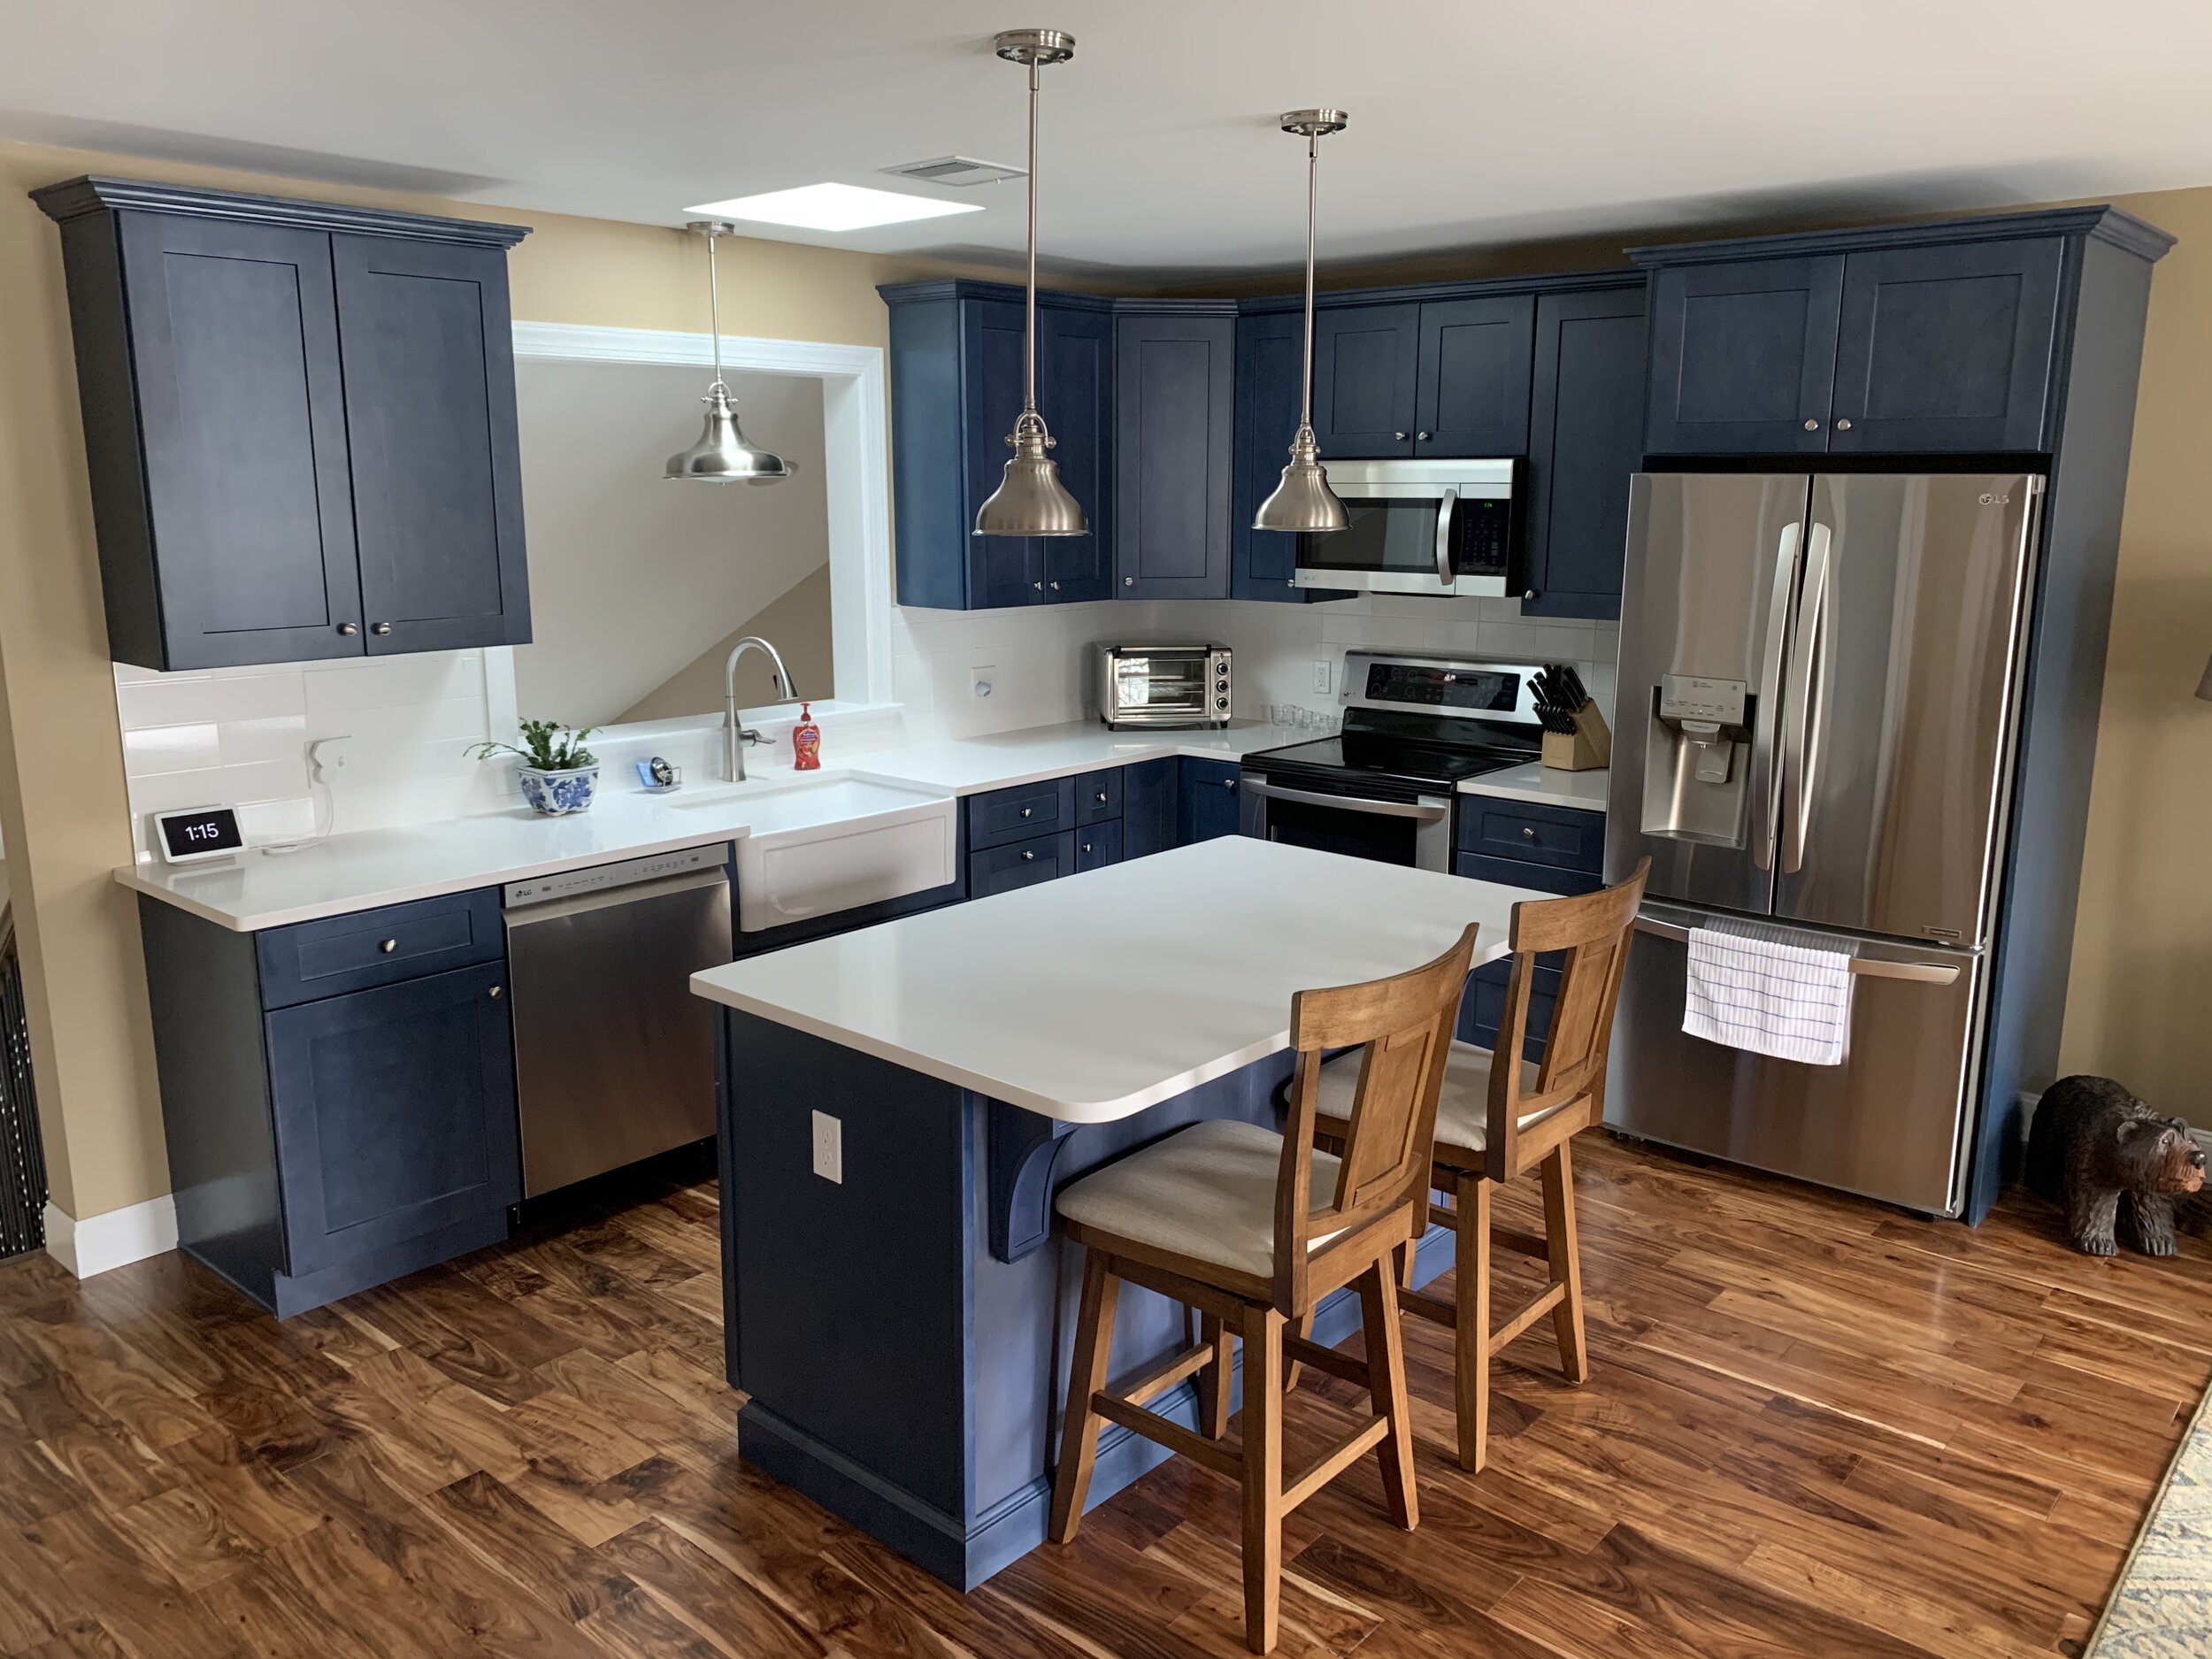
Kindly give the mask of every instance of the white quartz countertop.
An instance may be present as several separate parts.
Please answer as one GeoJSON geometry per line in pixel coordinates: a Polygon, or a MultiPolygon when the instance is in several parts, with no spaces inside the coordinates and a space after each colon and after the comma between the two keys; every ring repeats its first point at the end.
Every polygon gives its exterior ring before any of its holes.
{"type": "Polygon", "coordinates": [[[1505,956],[1511,906],[1540,893],[1233,835],[802,945],[694,975],[693,989],[708,999],[1065,1122],[1094,1123],[1120,1119],[1288,1047],[1291,999],[1298,990],[1359,982],[1408,970],[1440,956],[1470,923],[1479,924],[1478,964],[1505,956]]]}
{"type": "Polygon", "coordinates": [[[1286,734],[1263,723],[1246,721],[1217,730],[1115,732],[1094,722],[1044,727],[979,738],[875,749],[803,779],[787,767],[759,766],[748,785],[700,784],[662,797],[643,793],[606,768],[598,798],[587,813],[543,818],[521,808],[426,825],[340,833],[285,851],[248,850],[234,863],[175,865],[148,862],[116,870],[117,881],[234,931],[255,931],[690,847],[737,840],[789,816],[794,790],[840,778],[886,781],[957,797],[1159,757],[1186,755],[1229,760],[1286,741],[1286,734]]]}
{"type": "Polygon", "coordinates": [[[1458,792],[1573,809],[1606,811],[1609,773],[1604,769],[1568,772],[1547,768],[1536,762],[1462,780],[1457,787],[1458,792]]]}

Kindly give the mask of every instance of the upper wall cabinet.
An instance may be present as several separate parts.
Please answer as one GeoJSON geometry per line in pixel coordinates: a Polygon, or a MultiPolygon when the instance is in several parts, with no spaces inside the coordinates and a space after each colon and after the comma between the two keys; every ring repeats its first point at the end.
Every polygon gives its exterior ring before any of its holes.
{"type": "Polygon", "coordinates": [[[1116,319],[1114,564],[1119,596],[1135,599],[1226,598],[1231,592],[1230,515],[1233,470],[1236,318],[1233,303],[1125,303],[1116,319]]]}
{"type": "Polygon", "coordinates": [[[529,625],[505,251],[526,234],[523,228],[89,176],[35,193],[61,228],[111,657],[140,666],[177,670],[525,642],[529,625]]]}
{"type": "Polygon", "coordinates": [[[1415,456],[1509,457],[1526,452],[1536,300],[1532,293],[1508,293],[1379,303],[1338,301],[1317,311],[1314,428],[1324,457],[1382,458],[1415,456]]]}
{"type": "Polygon", "coordinates": [[[1113,411],[1112,320],[1110,303],[1079,296],[1041,294],[1038,300],[1038,402],[1053,437],[1062,481],[1086,511],[1090,533],[1081,537],[980,537],[972,534],[977,509],[999,486],[1010,452],[1006,440],[1023,405],[1024,317],[1021,290],[1000,284],[950,280],[889,285],[879,290],[888,305],[896,588],[901,604],[961,611],[1101,599],[1110,593],[1113,411]]]}
{"type": "Polygon", "coordinates": [[[1640,465],[1647,332],[1644,284],[1632,283],[1587,290],[1546,292],[1535,300],[1533,391],[1528,439],[1530,498],[1525,528],[1524,615],[1617,619],[1620,613],[1630,479],[1640,465]]]}
{"type": "Polygon", "coordinates": [[[1632,257],[1653,269],[1650,386],[1644,447],[1652,454],[2041,453],[2055,447],[2055,379],[2069,287],[2078,281],[2079,239],[2090,234],[2125,241],[2129,221],[2103,209],[2068,210],[1930,224],[1632,250],[1632,257]]]}
{"type": "Polygon", "coordinates": [[[1230,597],[1299,603],[1350,596],[1348,593],[1296,587],[1294,582],[1298,540],[1296,534],[1253,529],[1252,522],[1258,507],[1279,483],[1298,423],[1304,359],[1303,313],[1295,310],[1244,313],[1237,319],[1233,483],[1229,528],[1231,559],[1230,597]]]}

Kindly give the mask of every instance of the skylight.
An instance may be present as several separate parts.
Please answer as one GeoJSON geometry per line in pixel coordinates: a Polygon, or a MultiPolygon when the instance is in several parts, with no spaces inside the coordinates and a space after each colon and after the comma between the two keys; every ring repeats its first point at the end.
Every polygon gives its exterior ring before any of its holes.
{"type": "Polygon", "coordinates": [[[843,184],[827,182],[696,205],[686,210],[690,214],[838,232],[981,211],[979,204],[953,203],[927,197],[843,184]]]}

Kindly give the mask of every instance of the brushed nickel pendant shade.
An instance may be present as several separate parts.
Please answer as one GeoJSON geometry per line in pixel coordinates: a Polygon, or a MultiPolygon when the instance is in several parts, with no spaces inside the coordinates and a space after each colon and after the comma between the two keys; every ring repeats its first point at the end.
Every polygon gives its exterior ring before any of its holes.
{"type": "Polygon", "coordinates": [[[790,476],[792,469],[782,457],[752,444],[741,433],[735,407],[722,374],[715,244],[721,236],[734,233],[734,224],[723,220],[700,220],[688,223],[687,229],[707,239],[715,380],[703,400],[709,407],[701,437],[694,445],[668,457],[664,478],[727,483],[770,484],[790,476]]]}
{"type": "Polygon", "coordinates": [[[1324,533],[1341,530],[1348,525],[1348,511],[1329,485],[1311,425],[1315,291],[1315,228],[1317,202],[1317,152],[1319,137],[1342,130],[1348,120],[1344,111],[1332,109],[1313,109],[1287,112],[1280,118],[1281,129],[1309,140],[1309,211],[1305,273],[1304,343],[1301,418],[1290,448],[1290,460],[1275,491],[1257,508],[1253,524],[1254,529],[1291,533],[1324,533]]]}
{"type": "Polygon", "coordinates": [[[1087,534],[1089,528],[1083,509],[1064,486],[1048,452],[1055,443],[1036,405],[1036,226],[1039,82],[1041,66],[1069,61],[1076,44],[1072,35],[1049,28],[1001,32],[993,44],[998,57],[1027,66],[1029,86],[1027,274],[1025,326],[1024,406],[1007,441],[1015,455],[1007,462],[1000,487],[978,510],[973,533],[978,535],[1067,536],[1087,534]]]}

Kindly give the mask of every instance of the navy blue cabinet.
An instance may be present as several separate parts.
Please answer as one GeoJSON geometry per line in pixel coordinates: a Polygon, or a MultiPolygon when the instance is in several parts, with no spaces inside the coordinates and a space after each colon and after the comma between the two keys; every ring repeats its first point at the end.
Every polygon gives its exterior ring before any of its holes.
{"type": "Polygon", "coordinates": [[[520,228],[92,176],[39,190],[39,205],[60,224],[111,657],[165,671],[525,642],[530,638],[505,250],[526,234],[520,228]]]}
{"type": "Polygon", "coordinates": [[[1528,441],[1530,495],[1525,542],[1524,615],[1617,619],[1620,612],[1630,479],[1640,464],[1647,347],[1644,284],[1546,294],[1536,299],[1533,386],[1528,441]]]}
{"type": "Polygon", "coordinates": [[[1118,820],[1104,820],[1082,827],[1076,832],[1074,867],[1079,872],[1100,868],[1120,862],[1122,855],[1122,826],[1118,820]]]}
{"type": "Polygon", "coordinates": [[[1179,844],[1179,762],[1176,757],[1166,757],[1129,764],[1121,769],[1121,856],[1130,860],[1162,851],[1179,844]]]}
{"type": "Polygon", "coordinates": [[[1114,561],[1118,596],[1133,599],[1224,598],[1230,594],[1229,515],[1234,452],[1235,318],[1233,306],[1225,303],[1202,310],[1187,305],[1154,313],[1139,310],[1116,319],[1114,561]]]}
{"type": "Polygon", "coordinates": [[[1414,454],[1446,457],[1514,457],[1526,452],[1530,426],[1530,396],[1537,301],[1533,294],[1484,295],[1458,300],[1425,302],[1420,309],[1414,454]]]}
{"type": "Polygon", "coordinates": [[[1317,311],[1314,382],[1314,428],[1324,457],[1388,457],[1413,455],[1421,356],[1421,306],[1417,303],[1323,306],[1317,311]]]}
{"type": "Polygon", "coordinates": [[[968,880],[970,899],[979,899],[1072,874],[1078,870],[1075,833],[1071,831],[1031,839],[970,853],[968,864],[968,880]]]}
{"type": "Polygon", "coordinates": [[[277,1010],[267,1018],[267,1040],[288,1279],[307,1278],[348,1261],[472,1222],[497,1219],[521,1197],[513,1052],[500,964],[402,982],[277,1010]]]}
{"type": "MultiPolygon", "coordinates": [[[[1565,896],[1596,891],[1601,887],[1605,817],[1602,811],[1464,794],[1456,802],[1455,872],[1464,876],[1565,896]]],[[[1459,1039],[1490,1049],[1496,1047],[1512,964],[1507,960],[1486,964],[1471,974],[1455,1029],[1459,1039]]],[[[1539,957],[1531,992],[1523,1053],[1525,1059],[1540,1062],[1563,968],[1563,957],[1554,955],[1539,957]]]]}
{"type": "Polygon", "coordinates": [[[1303,319],[1299,312],[1250,313],[1238,319],[1236,355],[1235,474],[1230,527],[1232,560],[1231,597],[1301,603],[1310,593],[1293,586],[1298,544],[1294,534],[1254,530],[1251,522],[1258,506],[1276,487],[1297,426],[1303,368],[1303,319]]]}
{"type": "Polygon", "coordinates": [[[1650,388],[1645,448],[1652,453],[1822,453],[1826,449],[1843,275],[1840,254],[1663,268],[1653,286],[1650,388]]]}
{"type": "Polygon", "coordinates": [[[1038,395],[1064,481],[1085,509],[1090,534],[1072,538],[981,537],[972,534],[976,511],[998,487],[1010,453],[1006,442],[1022,406],[1024,322],[1020,290],[992,282],[935,281],[887,286],[879,290],[888,304],[896,590],[902,604],[943,609],[985,609],[1100,599],[1110,590],[1113,373],[1111,368],[1111,303],[1079,296],[1041,294],[1038,307],[1038,395]]]}
{"type": "Polygon", "coordinates": [[[1240,766],[1236,763],[1187,757],[1180,757],[1179,785],[1178,842],[1185,845],[1239,833],[1240,810],[1240,766]]]}

